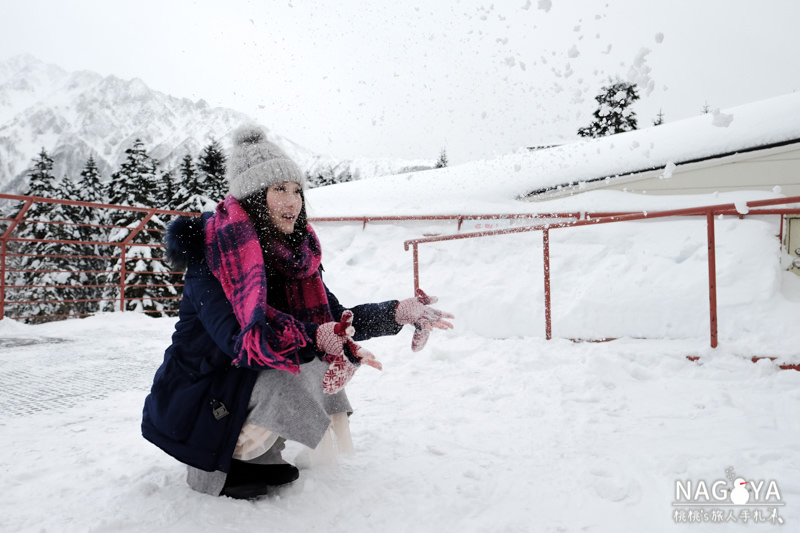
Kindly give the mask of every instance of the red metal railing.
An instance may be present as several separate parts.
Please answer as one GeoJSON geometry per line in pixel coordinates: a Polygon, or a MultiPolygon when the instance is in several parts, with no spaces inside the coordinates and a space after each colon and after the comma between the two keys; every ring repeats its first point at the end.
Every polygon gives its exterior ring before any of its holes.
{"type": "MultiPolygon", "coordinates": [[[[148,222],[156,215],[175,216],[180,215],[195,216],[199,214],[172,210],[94,203],[20,195],[0,194],[0,199],[18,203],[11,218],[0,218],[0,319],[4,318],[8,306],[31,304],[76,304],[84,302],[102,302],[119,300],[119,310],[125,310],[126,303],[138,298],[126,295],[126,290],[153,285],[127,282],[128,275],[132,273],[127,267],[129,250],[134,247],[164,248],[162,244],[135,243],[134,239],[142,232],[160,230],[147,227],[148,222]],[[23,278],[37,274],[50,273],[71,276],[83,274],[96,274],[111,277],[117,270],[75,270],[15,269],[9,267],[9,258],[21,258],[66,259],[72,260],[91,259],[119,264],[119,283],[114,285],[104,284],[60,284],[38,285],[28,283],[9,285],[7,279],[9,274],[20,274],[23,278]],[[138,214],[139,218],[133,226],[119,226],[94,224],[78,221],[51,221],[30,219],[25,216],[35,203],[56,204],[100,210],[126,211],[138,214]],[[15,235],[21,227],[31,224],[45,226],[62,225],[94,228],[100,230],[127,232],[126,236],[119,241],[102,240],[57,239],[21,237],[15,235]],[[30,300],[8,300],[8,292],[45,287],[58,290],[82,288],[116,289],[118,296],[111,298],[107,296],[87,298],[30,300]],[[52,244],[84,246],[100,246],[118,250],[118,255],[100,256],[89,254],[48,254],[37,251],[37,245],[52,244]],[[12,251],[8,248],[10,243],[19,243],[24,250],[12,251]]],[[[45,319],[85,316],[89,313],[72,312],[68,314],[40,314],[29,316],[17,316],[14,318],[45,319]]],[[[178,300],[181,296],[167,296],[155,297],[149,296],[150,300],[178,300]]],[[[160,256],[136,259],[138,260],[163,261],[160,256]]],[[[171,313],[175,309],[163,309],[157,312],[171,313]]],[[[164,274],[180,274],[176,272],[164,272],[164,274]]]]}
{"type": "MultiPolygon", "coordinates": [[[[775,215],[800,214],[800,208],[757,209],[761,207],[800,203],[800,196],[783,198],[748,202],[737,207],[737,204],[723,204],[681,209],[647,212],[609,213],[588,213],[567,221],[552,221],[533,225],[496,230],[436,236],[407,240],[404,244],[405,251],[412,247],[414,286],[415,291],[420,287],[419,274],[419,253],[418,248],[419,244],[537,231],[541,231],[543,240],[543,260],[545,323],[546,339],[552,339],[550,277],[550,244],[549,233],[552,229],[583,226],[616,222],[674,217],[706,216],[707,224],[709,298],[710,333],[710,345],[715,348],[718,344],[716,282],[716,254],[714,217],[718,215],[732,215],[740,218],[757,215],[775,215]]],[[[784,230],[781,217],[781,235],[784,230]]]]}
{"type": "MultiPolygon", "coordinates": [[[[129,283],[127,263],[129,251],[134,247],[149,247],[163,250],[163,244],[134,243],[137,236],[144,231],[164,231],[147,227],[147,223],[155,216],[161,215],[174,216],[198,216],[200,213],[150,208],[135,207],[28,196],[0,194],[0,200],[20,203],[13,211],[12,218],[0,218],[0,320],[6,315],[6,309],[27,304],[76,304],[92,302],[116,302],[114,306],[124,312],[127,303],[141,298],[128,295],[126,291],[130,289],[167,285],[129,283]],[[8,299],[9,292],[46,287],[29,283],[8,285],[8,275],[17,274],[28,278],[45,273],[50,273],[74,276],[85,274],[97,274],[109,279],[119,276],[118,284],[81,284],[84,289],[106,289],[114,293],[113,298],[108,296],[89,298],[66,298],[35,300],[8,299]],[[56,204],[108,211],[112,210],[136,213],[141,217],[133,227],[92,224],[81,221],[70,222],[35,220],[26,216],[35,203],[56,204]],[[92,241],[20,237],[18,230],[26,224],[39,224],[47,226],[66,225],[92,228],[102,231],[123,231],[127,233],[123,239],[112,241],[108,239],[92,241]],[[119,269],[93,270],[72,269],[68,270],[20,269],[9,268],[9,259],[17,257],[80,260],[91,259],[119,265],[119,269]],[[48,244],[77,245],[110,247],[119,251],[112,255],[70,254],[50,254],[37,251],[37,247],[48,244]],[[25,244],[24,251],[9,251],[9,243],[25,244]]],[[[314,217],[311,222],[360,222],[364,228],[368,222],[425,221],[457,221],[459,230],[466,220],[490,221],[524,219],[529,220],[555,217],[575,217],[577,213],[551,214],[525,214],[432,215],[426,216],[314,217]]],[[[24,316],[17,313],[13,318],[32,319],[50,319],[85,316],[92,313],[77,312],[73,309],[67,314],[55,314],[24,316]]],[[[61,283],[48,285],[51,289],[66,291],[75,288],[74,284],[61,283]]],[[[179,300],[181,296],[148,296],[152,300],[179,300]]],[[[171,314],[177,312],[176,308],[163,307],[157,311],[144,311],[171,314]]],[[[151,261],[162,261],[161,256],[147,259],[151,261]]],[[[181,288],[183,283],[171,283],[172,287],[181,288]]],[[[169,271],[164,274],[181,274],[169,271]]]]}
{"type": "MultiPolygon", "coordinates": [[[[115,287],[120,310],[125,310],[126,303],[137,298],[126,295],[126,289],[153,285],[125,282],[129,271],[126,266],[127,254],[132,247],[148,246],[154,248],[163,248],[163,244],[146,244],[133,242],[137,235],[144,231],[159,231],[145,226],[156,215],[179,216],[198,216],[199,213],[160,209],[124,206],[4,194],[0,194],[0,199],[21,202],[12,218],[0,218],[0,319],[4,318],[6,306],[33,302],[6,299],[8,291],[33,287],[33,285],[7,285],[8,273],[28,274],[41,273],[41,270],[12,270],[8,268],[8,258],[25,256],[73,259],[92,258],[116,262],[120,265],[118,285],[85,285],[89,287],[115,287]],[[84,207],[92,209],[128,211],[138,213],[141,217],[135,226],[129,227],[91,224],[80,222],[61,222],[32,220],[24,216],[36,202],[84,207]],[[129,232],[121,241],[92,241],[22,238],[13,235],[22,224],[66,224],[129,232]],[[107,246],[119,249],[119,255],[105,256],[36,253],[35,246],[46,243],[107,246]],[[27,251],[10,253],[8,247],[11,242],[27,243],[32,249],[27,251]]],[[[716,282],[714,215],[733,215],[741,218],[754,215],[781,215],[781,233],[783,232],[782,216],[788,214],[800,214],[800,208],[764,209],[768,206],[800,203],[800,196],[788,198],[748,202],[745,210],[735,204],[724,204],[683,209],[651,212],[579,213],[574,212],[550,213],[406,216],[326,217],[311,218],[311,222],[361,222],[363,226],[370,222],[413,221],[457,221],[459,231],[463,222],[469,220],[543,220],[544,222],[511,228],[436,236],[405,241],[404,247],[413,249],[414,289],[419,288],[419,244],[536,231],[542,231],[544,268],[544,298],[546,338],[552,338],[550,276],[550,230],[554,229],[626,221],[685,216],[705,216],[707,222],[710,330],[711,346],[717,347],[716,282]]],[[[69,270],[68,274],[95,273],[112,274],[114,270],[69,270]]],[[[89,299],[57,300],[62,303],[77,303],[87,301],[109,301],[107,297],[89,299]]],[[[40,316],[35,318],[53,318],[83,316],[80,314],[40,316]]],[[[55,284],[50,288],[67,289],[75,285],[55,284]]],[[[165,300],[179,300],[180,296],[159,297],[165,300]]],[[[174,313],[178,309],[161,309],[162,313],[174,313]]],[[[162,261],[161,257],[151,257],[151,261],[162,261]]],[[[173,283],[173,287],[181,287],[181,283],[173,283]]],[[[168,274],[181,274],[177,272],[164,272],[168,274]]]]}
{"type": "Polygon", "coordinates": [[[464,222],[470,220],[516,220],[539,219],[568,218],[574,218],[580,216],[580,213],[525,213],[503,214],[482,214],[468,215],[458,214],[446,215],[370,216],[314,217],[309,219],[313,222],[362,222],[364,228],[368,222],[423,221],[457,221],[457,229],[460,231],[464,222]]]}

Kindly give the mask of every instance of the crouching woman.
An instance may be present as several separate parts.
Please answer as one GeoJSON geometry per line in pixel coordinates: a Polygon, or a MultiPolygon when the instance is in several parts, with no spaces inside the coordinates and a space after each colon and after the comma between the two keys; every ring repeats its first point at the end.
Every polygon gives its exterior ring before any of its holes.
{"type": "Polygon", "coordinates": [[[348,416],[353,411],[343,387],[361,363],[381,368],[373,356],[355,342],[374,337],[397,334],[406,323],[415,327],[412,349],[421,349],[432,328],[450,329],[452,315],[429,307],[432,300],[421,294],[411,299],[362,304],[346,310],[322,281],[321,246],[313,229],[307,222],[303,190],[305,177],[298,167],[256,127],[245,127],[236,132],[228,169],[229,195],[214,211],[197,218],[180,218],[167,231],[167,258],[174,268],[186,271],[178,322],[143,408],[142,436],[188,466],[187,483],[195,490],[209,494],[250,499],[267,493],[268,488],[297,480],[300,471],[280,456],[286,439],[316,449],[331,429],[336,430],[340,449],[350,447],[348,416]]]}

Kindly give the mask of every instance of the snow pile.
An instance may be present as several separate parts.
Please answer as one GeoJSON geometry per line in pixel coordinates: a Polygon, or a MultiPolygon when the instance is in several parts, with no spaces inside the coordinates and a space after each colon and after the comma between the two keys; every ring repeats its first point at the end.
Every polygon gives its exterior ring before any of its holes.
{"type": "Polygon", "coordinates": [[[340,184],[309,192],[309,198],[317,216],[343,216],[355,213],[370,215],[460,213],[475,210],[486,212],[515,212],[541,210],[537,205],[508,201],[535,190],[596,178],[614,176],[646,169],[662,168],[667,165],[794,139],[800,139],[800,123],[794,118],[800,115],[800,92],[645,129],[530,152],[525,151],[496,158],[440,169],[379,178],[365,182],[340,184]]]}

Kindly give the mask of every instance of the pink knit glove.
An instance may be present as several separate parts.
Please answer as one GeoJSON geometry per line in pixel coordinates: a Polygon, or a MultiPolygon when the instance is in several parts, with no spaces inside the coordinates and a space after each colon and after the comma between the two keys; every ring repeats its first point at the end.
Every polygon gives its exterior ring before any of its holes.
{"type": "Polygon", "coordinates": [[[412,340],[412,351],[417,352],[423,349],[433,328],[444,329],[452,329],[454,324],[444,319],[455,318],[453,314],[429,307],[429,305],[438,301],[437,297],[427,295],[421,289],[417,289],[415,297],[403,300],[398,303],[395,313],[395,319],[398,324],[414,324],[415,330],[412,340]]]}
{"type": "Polygon", "coordinates": [[[343,388],[350,380],[362,362],[381,371],[382,366],[371,352],[356,344],[351,338],[355,331],[352,325],[353,315],[351,311],[347,310],[343,314],[340,322],[330,322],[320,325],[317,330],[316,339],[317,347],[326,353],[324,360],[328,361],[330,364],[323,377],[323,391],[328,394],[334,394],[343,388]],[[357,364],[352,362],[351,358],[359,362],[357,364]]]}

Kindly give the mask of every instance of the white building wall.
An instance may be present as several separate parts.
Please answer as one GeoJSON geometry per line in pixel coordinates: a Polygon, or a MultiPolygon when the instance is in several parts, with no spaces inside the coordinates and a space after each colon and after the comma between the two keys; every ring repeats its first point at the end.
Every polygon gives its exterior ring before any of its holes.
{"type": "Polygon", "coordinates": [[[589,188],[601,188],[651,194],[699,194],[740,190],[758,190],[776,192],[789,196],[800,196],[800,142],[791,145],[744,153],[677,166],[672,171],[670,176],[665,176],[665,170],[661,169],[613,179],[593,184],[589,188]]]}

